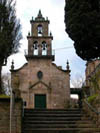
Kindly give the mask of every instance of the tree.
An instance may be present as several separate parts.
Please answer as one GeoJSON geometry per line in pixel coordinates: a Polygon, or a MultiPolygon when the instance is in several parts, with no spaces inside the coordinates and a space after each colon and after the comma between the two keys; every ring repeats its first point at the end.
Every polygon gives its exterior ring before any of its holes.
{"type": "Polygon", "coordinates": [[[2,94],[9,95],[10,95],[10,90],[11,92],[10,87],[11,89],[11,83],[10,85],[11,81],[11,77],[10,73],[5,73],[7,74],[3,74],[2,77],[2,94]]]}
{"type": "Polygon", "coordinates": [[[19,21],[16,16],[16,12],[15,5],[16,5],[14,1],[15,0],[0,0],[0,93],[2,92],[1,89],[2,88],[1,85],[1,75],[2,67],[4,63],[8,59],[6,58],[12,54],[12,53],[17,52],[18,52],[18,49],[20,45],[20,41],[22,37],[21,32],[21,26],[19,21]]]}
{"type": "Polygon", "coordinates": [[[74,88],[82,88],[82,86],[85,80],[85,77],[80,74],[76,74],[74,78],[72,78],[71,83],[72,84],[74,88]]]}
{"type": "Polygon", "coordinates": [[[81,57],[84,60],[88,60],[86,61],[92,60],[96,58],[100,57],[100,0],[66,0],[65,11],[65,19],[66,31],[71,39],[74,41],[74,46],[76,50],[77,55],[81,57]]]}

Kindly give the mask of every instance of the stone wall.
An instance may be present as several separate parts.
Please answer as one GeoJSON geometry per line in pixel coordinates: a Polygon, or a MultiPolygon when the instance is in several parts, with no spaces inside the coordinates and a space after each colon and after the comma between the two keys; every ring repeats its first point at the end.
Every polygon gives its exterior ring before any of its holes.
{"type": "Polygon", "coordinates": [[[93,107],[94,111],[91,109],[90,108],[85,102],[84,100],[83,103],[83,109],[85,113],[91,117],[94,122],[94,124],[95,122],[97,126],[100,127],[100,113],[98,114],[95,112],[100,112],[100,106],[96,107],[98,108],[94,108],[93,107]]]}
{"type": "MultiPolygon", "coordinates": [[[[10,99],[8,98],[0,98],[0,133],[10,133],[10,99]]],[[[12,131],[11,133],[21,133],[22,128],[21,130],[22,120],[22,100],[20,99],[16,99],[13,105],[15,106],[13,106],[13,110],[12,115],[13,113],[12,118],[12,129],[11,127],[12,131]]]]}
{"type": "Polygon", "coordinates": [[[85,73],[86,79],[86,86],[90,86],[91,84],[89,80],[92,75],[93,77],[93,74],[92,74],[96,69],[97,67],[100,63],[100,59],[95,59],[97,60],[87,62],[86,67],[85,73]]]}

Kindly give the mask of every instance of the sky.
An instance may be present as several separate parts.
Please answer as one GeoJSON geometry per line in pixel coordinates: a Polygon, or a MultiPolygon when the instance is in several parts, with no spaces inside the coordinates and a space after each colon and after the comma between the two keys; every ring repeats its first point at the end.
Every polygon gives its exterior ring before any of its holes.
{"type": "Polygon", "coordinates": [[[48,18],[50,21],[49,29],[52,33],[53,37],[52,46],[55,51],[55,61],[54,63],[58,65],[56,66],[62,66],[63,69],[66,69],[66,64],[67,60],[69,61],[71,72],[71,78],[75,77],[78,74],[84,75],[85,71],[85,66],[86,62],[76,55],[73,45],[74,42],[69,38],[67,33],[65,32],[64,15],[65,0],[16,0],[16,14],[17,16],[20,20],[22,27],[22,32],[23,38],[21,41],[21,47],[19,51],[19,53],[13,55],[8,58],[8,60],[7,67],[3,67],[3,72],[9,72],[9,71],[11,64],[12,58],[14,61],[15,65],[15,69],[20,68],[26,61],[25,57],[24,56],[24,50],[27,49],[27,36],[29,31],[31,31],[31,28],[30,21],[33,15],[33,18],[37,17],[37,15],[40,8],[41,11],[44,18],[48,17],[48,18]]]}

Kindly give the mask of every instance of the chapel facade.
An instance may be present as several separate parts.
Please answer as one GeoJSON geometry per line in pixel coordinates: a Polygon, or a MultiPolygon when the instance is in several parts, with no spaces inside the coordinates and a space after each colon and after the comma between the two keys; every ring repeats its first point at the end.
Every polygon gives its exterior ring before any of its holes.
{"type": "Polygon", "coordinates": [[[28,43],[28,54],[27,51],[25,55],[27,62],[27,63],[23,65],[20,69],[15,70],[13,65],[12,63],[11,75],[12,83],[11,83],[13,90],[13,91],[18,92],[18,93],[25,103],[25,107],[35,109],[33,108],[40,109],[44,108],[51,109],[62,109],[66,108],[67,103],[70,101],[70,74],[69,63],[67,62],[66,66],[66,70],[64,70],[60,67],[56,66],[53,62],[55,58],[55,56],[53,53],[52,47],[52,43],[53,37],[51,33],[49,33],[49,24],[50,22],[47,17],[46,20],[42,15],[41,11],[39,11],[39,12],[36,18],[35,18],[30,21],[31,25],[31,33],[29,33],[27,37],[28,43]]]}

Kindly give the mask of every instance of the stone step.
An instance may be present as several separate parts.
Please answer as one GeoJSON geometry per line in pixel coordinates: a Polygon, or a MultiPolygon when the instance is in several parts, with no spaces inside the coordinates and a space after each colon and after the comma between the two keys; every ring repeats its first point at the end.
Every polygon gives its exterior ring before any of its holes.
{"type": "Polygon", "coordinates": [[[72,110],[68,109],[70,110],[66,110],[58,109],[60,110],[55,109],[51,109],[47,110],[49,109],[45,110],[46,109],[42,110],[44,109],[41,110],[37,109],[39,110],[33,109],[25,109],[24,112],[27,113],[46,113],[44,114],[49,113],[55,113],[53,114],[57,113],[55,114],[60,113],[69,113],[67,114],[75,113],[79,113],[77,114],[81,113],[81,110],[78,110],[74,109],[72,110]]]}
{"type": "Polygon", "coordinates": [[[57,124],[61,123],[62,124],[78,124],[76,125],[84,124],[88,124],[86,125],[91,124],[91,121],[90,120],[86,121],[46,121],[48,120],[44,121],[36,121],[38,120],[34,121],[27,121],[27,119],[23,121],[23,124],[27,123],[30,124],[36,124],[34,123],[38,124],[42,123],[40,124],[53,124],[53,123],[57,124]]]}
{"type": "Polygon", "coordinates": [[[80,132],[82,133],[91,132],[89,133],[99,132],[100,133],[100,129],[98,128],[81,128],[80,132]]]}
{"type": "Polygon", "coordinates": [[[91,124],[92,122],[92,121],[88,119],[89,120],[85,120],[77,121],[75,122],[79,125],[80,124],[91,124]]]}
{"type": "Polygon", "coordinates": [[[58,109],[53,110],[49,109],[38,110],[34,109],[26,109],[24,110],[23,125],[23,133],[36,133],[34,132],[39,133],[36,131],[42,131],[44,133],[76,133],[100,133],[100,130],[95,126],[97,125],[93,124],[92,119],[81,111],[82,110],[76,109],[70,109],[66,110],[58,109]],[[59,131],[61,132],[58,132],[59,131]]]}
{"type": "MultiPolygon", "coordinates": [[[[92,133],[95,132],[99,132],[100,130],[100,129],[96,128],[33,128],[35,129],[32,128],[28,129],[27,127],[23,129],[25,130],[23,131],[27,131],[29,133],[28,131],[35,131],[39,130],[42,131],[40,130],[45,131],[56,131],[54,130],[60,131],[81,131],[78,133],[82,132],[80,133],[84,132],[84,133],[88,132],[92,133]]],[[[68,133],[69,133],[70,132],[68,132],[68,133]]]]}
{"type": "Polygon", "coordinates": [[[24,117],[23,121],[26,121],[24,120],[31,121],[29,120],[34,121],[38,120],[43,121],[76,121],[81,120],[81,117],[47,117],[43,116],[45,117],[26,117],[28,118],[24,117]]]}
{"type": "Polygon", "coordinates": [[[43,114],[48,115],[48,114],[55,115],[65,115],[63,114],[70,115],[85,115],[83,113],[77,112],[34,112],[36,113],[32,112],[24,112],[24,116],[27,115],[31,115],[29,114],[34,115],[40,115],[38,114],[45,115],[43,114]]]}
{"type": "Polygon", "coordinates": [[[76,125],[72,124],[44,124],[46,125],[42,124],[30,124],[32,125],[28,124],[26,124],[23,126],[25,130],[27,127],[28,129],[41,128],[76,128],[76,125]]]}
{"type": "Polygon", "coordinates": [[[27,113],[23,116],[26,117],[35,117],[39,116],[40,117],[45,117],[43,116],[48,117],[81,117],[83,115],[81,114],[65,114],[67,113],[61,114],[50,114],[52,113],[46,114],[39,114],[41,113],[37,114],[30,114],[32,113],[28,114],[27,113]]]}
{"type": "MultiPolygon", "coordinates": [[[[35,132],[34,133],[79,133],[77,130],[66,130],[68,131],[63,130],[57,131],[59,130],[49,130],[51,131],[47,130],[45,130],[41,131],[43,130],[39,131],[41,130],[38,130],[34,131],[35,132]]],[[[25,131],[27,132],[22,132],[25,133],[32,133],[34,132],[32,131],[29,132],[25,131]]]]}
{"type": "Polygon", "coordinates": [[[26,111],[41,111],[39,112],[44,111],[42,112],[47,111],[54,111],[52,112],[57,111],[83,111],[81,109],[77,108],[71,108],[67,109],[23,109],[26,111]]]}
{"type": "Polygon", "coordinates": [[[81,131],[78,133],[100,133],[100,131],[81,131]]]}
{"type": "Polygon", "coordinates": [[[32,131],[25,131],[21,133],[80,133],[76,130],[66,130],[68,131],[62,130],[57,131],[59,130],[36,130],[32,131]]]}
{"type": "Polygon", "coordinates": [[[97,126],[91,123],[90,124],[84,123],[85,124],[82,123],[78,125],[78,124],[75,125],[79,128],[97,128],[97,126]]]}
{"type": "Polygon", "coordinates": [[[83,111],[79,110],[73,110],[75,111],[71,110],[43,110],[45,111],[41,110],[28,110],[24,109],[24,112],[27,113],[29,112],[34,113],[45,113],[43,112],[48,113],[72,113],[70,112],[74,113],[72,112],[76,113],[74,112],[78,113],[81,113],[83,111]]]}
{"type": "Polygon", "coordinates": [[[81,119],[82,121],[87,120],[93,121],[92,120],[92,118],[87,116],[82,116],[81,119]]]}
{"type": "Polygon", "coordinates": [[[52,124],[48,123],[49,124],[38,123],[39,124],[35,123],[34,124],[32,123],[33,124],[28,123],[26,125],[25,123],[23,127],[32,128],[62,128],[60,127],[65,128],[77,128],[75,127],[84,128],[97,128],[92,124],[82,124],[79,126],[76,124],[71,124],[67,123],[69,124],[63,123],[56,124],[54,123],[50,123],[52,124]]]}
{"type": "MultiPolygon", "coordinates": [[[[35,128],[33,129],[29,128],[31,129],[25,128],[24,127],[24,131],[27,131],[29,133],[29,131],[34,131],[32,132],[36,131],[80,131],[82,129],[78,128],[35,128]]],[[[68,132],[68,133],[69,133],[70,132],[68,132]]]]}
{"type": "Polygon", "coordinates": [[[23,121],[23,124],[28,124],[26,123],[31,124],[75,124],[77,122],[75,121],[29,121],[25,120],[27,121],[23,121]]]}

